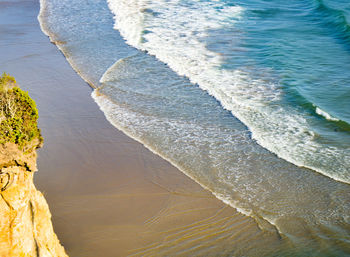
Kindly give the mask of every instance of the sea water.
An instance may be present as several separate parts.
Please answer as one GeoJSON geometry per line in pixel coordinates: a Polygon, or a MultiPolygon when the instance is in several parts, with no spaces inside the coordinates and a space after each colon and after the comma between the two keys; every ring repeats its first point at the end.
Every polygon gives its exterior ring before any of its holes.
{"type": "Polygon", "coordinates": [[[306,1],[272,1],[250,0],[246,1],[114,0],[42,0],[40,19],[42,28],[58,46],[76,71],[95,88],[92,96],[111,123],[167,160],[226,203],[257,220],[262,229],[275,229],[296,248],[293,254],[310,256],[347,255],[350,251],[350,40],[350,3],[341,0],[333,1],[310,0],[306,1]]]}

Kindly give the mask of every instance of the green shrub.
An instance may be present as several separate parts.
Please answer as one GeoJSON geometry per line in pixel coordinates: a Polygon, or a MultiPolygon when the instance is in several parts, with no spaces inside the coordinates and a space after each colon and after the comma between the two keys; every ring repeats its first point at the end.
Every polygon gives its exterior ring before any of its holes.
{"type": "Polygon", "coordinates": [[[15,78],[4,72],[0,78],[0,91],[3,91],[16,85],[16,81],[15,78]]]}
{"type": "Polygon", "coordinates": [[[3,144],[7,142],[12,142],[18,144],[23,149],[31,143],[33,139],[38,139],[39,146],[43,140],[40,131],[37,126],[38,112],[35,102],[29,97],[28,93],[20,89],[15,83],[15,79],[12,77],[4,73],[0,80],[0,143],[3,144]]]}

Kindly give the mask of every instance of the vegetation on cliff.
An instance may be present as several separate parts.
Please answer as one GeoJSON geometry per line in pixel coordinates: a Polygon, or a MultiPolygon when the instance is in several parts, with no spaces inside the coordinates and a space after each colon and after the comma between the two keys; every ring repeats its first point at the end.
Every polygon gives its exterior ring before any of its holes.
{"type": "Polygon", "coordinates": [[[4,73],[0,78],[0,257],[36,256],[59,257],[68,257],[54,232],[51,220],[51,214],[45,198],[35,187],[33,183],[33,179],[34,173],[37,169],[36,164],[37,154],[35,149],[41,146],[43,140],[37,126],[38,112],[34,101],[29,97],[28,93],[23,91],[18,87],[14,78],[4,73]]]}
{"type": "Polygon", "coordinates": [[[4,144],[10,142],[17,144],[22,150],[28,151],[41,145],[43,141],[40,130],[37,125],[38,113],[35,102],[29,97],[28,93],[20,89],[17,84],[15,79],[11,76],[5,73],[0,78],[0,144],[4,144]]]}

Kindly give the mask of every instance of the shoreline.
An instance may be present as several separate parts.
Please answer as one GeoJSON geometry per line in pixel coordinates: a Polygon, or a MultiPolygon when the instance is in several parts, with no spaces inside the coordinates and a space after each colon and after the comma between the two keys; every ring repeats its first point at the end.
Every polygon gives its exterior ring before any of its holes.
{"type": "MultiPolygon", "coordinates": [[[[133,254],[163,255],[170,250],[192,255],[229,252],[243,253],[248,243],[250,248],[269,245],[268,252],[279,247],[281,243],[276,234],[261,231],[253,219],[240,214],[232,208],[226,205],[170,164],[118,130],[109,123],[91,97],[90,87],[71,68],[64,57],[41,31],[36,18],[39,2],[30,0],[7,3],[9,16],[15,14],[12,19],[15,24],[8,29],[11,36],[5,42],[0,41],[0,49],[7,50],[0,64],[0,69],[14,75],[23,89],[28,90],[37,103],[39,111],[39,126],[42,130],[45,140],[45,146],[39,153],[38,165],[39,171],[36,175],[36,185],[44,194],[49,204],[56,233],[70,256],[111,256],[133,254]],[[196,242],[202,242],[202,249],[196,248],[196,242]]],[[[251,256],[262,254],[262,249],[250,249],[251,256]]]]}
{"type": "MultiPolygon", "coordinates": [[[[103,106],[99,104],[98,100],[98,96],[100,95],[99,89],[101,85],[98,81],[94,80],[90,80],[88,75],[82,73],[72,59],[65,53],[64,48],[65,41],[60,41],[58,36],[48,28],[44,18],[46,14],[47,10],[47,4],[46,0],[39,0],[40,4],[40,10],[37,18],[39,22],[39,25],[42,31],[49,39],[52,44],[54,44],[72,68],[79,76],[85,82],[91,87],[92,91],[91,96],[94,101],[98,106],[98,107],[103,113],[106,120],[113,126],[128,137],[137,142],[154,154],[158,156],[173,166],[189,178],[195,183],[200,185],[203,189],[209,192],[220,201],[227,205],[236,210],[243,215],[250,217],[252,217],[247,211],[234,205],[223,198],[216,194],[212,191],[206,186],[198,181],[186,171],[177,166],[175,162],[169,158],[168,158],[150,146],[144,143],[140,138],[136,137],[126,129],[121,126],[108,117],[107,113],[103,110],[103,106]]],[[[269,229],[276,230],[279,234],[278,229],[274,228],[275,224],[271,224],[267,221],[260,219],[259,218],[260,222],[256,221],[260,227],[264,227],[264,229],[271,230],[269,229]]],[[[108,96],[101,94],[109,102],[114,102],[108,96]]]]}

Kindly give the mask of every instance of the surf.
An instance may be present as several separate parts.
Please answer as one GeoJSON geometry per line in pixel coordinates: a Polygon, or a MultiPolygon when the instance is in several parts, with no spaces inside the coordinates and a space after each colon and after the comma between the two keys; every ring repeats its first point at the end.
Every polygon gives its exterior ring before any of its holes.
{"type": "MultiPolygon", "coordinates": [[[[196,36],[201,35],[208,41],[208,30],[201,32],[201,24],[196,31],[183,32],[196,38],[189,40],[186,34],[179,34],[180,38],[186,38],[189,47],[179,53],[184,57],[200,54],[203,65],[193,65],[198,77],[209,82],[219,74],[228,82],[220,87],[212,89],[212,96],[200,85],[174,71],[169,64],[160,61],[151,54],[150,50],[139,50],[126,44],[117,30],[113,30],[112,16],[104,1],[94,1],[84,4],[77,0],[56,2],[49,1],[47,14],[42,20],[50,30],[50,38],[58,44],[68,60],[84,79],[91,82],[96,89],[92,96],[106,116],[110,123],[170,162],[221,200],[245,214],[254,217],[262,229],[276,231],[292,240],[294,245],[310,244],[310,249],[318,249],[318,242],[330,244],[329,253],[347,251],[342,246],[333,245],[325,230],[337,234],[337,239],[346,240],[347,236],[346,227],[349,223],[348,186],[305,168],[301,168],[287,162],[259,145],[252,137],[252,129],[244,125],[231,112],[223,108],[223,102],[213,95],[219,93],[229,109],[233,102],[242,110],[253,108],[266,108],[264,99],[269,99],[270,103],[278,102],[285,97],[284,89],[277,83],[271,83],[278,81],[271,69],[237,69],[233,72],[222,67],[223,56],[214,51],[208,52],[208,44],[212,50],[217,46],[206,41],[198,41],[196,36]],[[204,67],[212,68],[216,71],[203,72],[204,67]],[[232,99],[235,94],[241,95],[235,103],[232,99]],[[231,82],[235,82],[234,88],[226,88],[231,82]],[[198,44],[198,51],[190,48],[198,44]]],[[[153,32],[143,27],[153,17],[163,17],[160,10],[142,5],[137,11],[142,10],[142,23],[130,42],[137,42],[142,45],[150,42],[148,37],[153,32]],[[143,31],[141,37],[137,36],[139,31],[143,31]]],[[[226,18],[216,15],[219,22],[236,26],[244,16],[245,8],[230,6],[226,18]]],[[[225,7],[220,7],[219,3],[201,3],[205,14],[227,13],[225,7]]],[[[285,116],[278,116],[287,129],[291,129],[291,133],[318,138],[317,133],[313,134],[308,130],[293,130],[285,116]]],[[[253,117],[265,119],[269,118],[269,114],[260,114],[253,117]]],[[[188,11],[190,17],[196,17],[196,11],[188,11]]],[[[215,26],[217,34],[223,28],[215,26]]],[[[185,73],[188,68],[184,62],[183,69],[185,73]]],[[[172,19],[173,26],[180,26],[172,19]]],[[[223,35],[219,40],[226,42],[223,35]]],[[[184,45],[177,40],[180,48],[184,45]]]]}
{"type": "MultiPolygon", "coordinates": [[[[228,110],[248,127],[252,133],[252,138],[264,147],[278,156],[298,166],[309,168],[339,181],[350,183],[350,175],[348,169],[350,162],[350,149],[319,143],[317,130],[313,126],[306,112],[283,102],[285,93],[283,88],[274,77],[274,72],[268,69],[257,69],[249,67],[243,67],[236,69],[224,69],[225,57],[218,52],[209,50],[207,43],[210,31],[232,28],[244,18],[244,8],[236,5],[230,5],[220,2],[195,1],[190,3],[182,1],[146,1],[122,1],[108,0],[109,6],[115,15],[115,28],[119,30],[127,43],[154,56],[167,65],[181,76],[186,76],[193,84],[197,84],[220,102],[223,107],[228,110]]],[[[241,41],[239,33],[237,41],[241,41]]]]}

